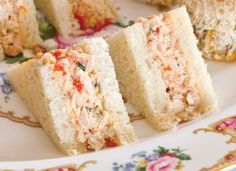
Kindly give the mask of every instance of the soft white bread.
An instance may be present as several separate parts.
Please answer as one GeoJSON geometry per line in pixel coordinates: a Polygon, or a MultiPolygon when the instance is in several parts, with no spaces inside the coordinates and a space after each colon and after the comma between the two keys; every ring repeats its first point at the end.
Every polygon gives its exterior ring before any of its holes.
{"type": "MultiPolygon", "coordinates": [[[[39,121],[45,131],[59,148],[67,154],[78,154],[87,151],[85,144],[77,140],[78,135],[77,131],[71,122],[71,117],[67,107],[70,104],[61,90],[61,77],[55,77],[47,65],[43,65],[43,60],[34,59],[22,64],[11,67],[8,72],[8,77],[15,88],[18,95],[22,98],[26,105],[39,121]]],[[[71,48],[67,53],[74,53],[79,50],[82,46],[86,46],[94,59],[94,68],[100,81],[100,85],[101,91],[104,97],[104,107],[112,119],[114,131],[119,139],[120,145],[126,144],[137,139],[132,126],[130,125],[128,116],[126,112],[125,107],[120,94],[112,62],[108,52],[108,46],[103,39],[99,38],[89,40],[85,40],[81,43],[71,48]]],[[[48,59],[46,53],[41,59],[48,59]]]]}
{"type": "MultiPolygon", "coordinates": [[[[107,40],[110,47],[110,51],[115,67],[122,94],[137,108],[138,112],[143,113],[146,118],[151,124],[154,127],[158,130],[167,130],[176,126],[181,121],[174,113],[166,111],[170,104],[169,96],[166,91],[166,85],[165,85],[161,74],[158,67],[157,67],[152,59],[152,55],[147,51],[147,41],[142,25],[138,23],[115,34],[107,40]]],[[[180,44],[181,50],[184,52],[182,57],[187,59],[187,69],[191,75],[192,79],[196,82],[200,99],[200,103],[197,109],[197,112],[202,113],[214,109],[216,106],[216,98],[212,86],[209,74],[207,72],[207,68],[196,45],[197,41],[194,35],[190,20],[185,8],[183,7],[164,14],[169,19],[171,24],[180,44]]],[[[188,120],[194,119],[197,115],[188,116],[188,120]]]]}
{"type": "Polygon", "coordinates": [[[110,48],[110,52],[114,64],[117,77],[122,95],[130,101],[135,107],[139,113],[142,113],[151,124],[158,129],[169,129],[173,127],[173,123],[175,118],[165,114],[165,109],[169,103],[167,94],[165,92],[165,88],[164,83],[161,77],[161,73],[155,68],[152,63],[151,56],[148,52],[146,46],[146,38],[142,26],[138,23],[123,30],[117,33],[111,37],[107,39],[110,48]]]}
{"type": "Polygon", "coordinates": [[[22,9],[22,12],[19,12],[19,16],[18,20],[19,20],[20,29],[22,37],[23,47],[26,48],[32,48],[33,46],[42,44],[42,40],[40,36],[39,29],[36,17],[36,9],[33,0],[18,0],[18,6],[25,7],[22,9]]]}
{"type": "Polygon", "coordinates": [[[60,34],[64,37],[70,37],[72,34],[73,33],[79,30],[79,23],[74,19],[73,8],[69,1],[67,0],[34,0],[36,7],[46,15],[51,23],[52,23],[60,34]]]}
{"type": "Polygon", "coordinates": [[[2,46],[0,42],[0,61],[4,59],[5,57],[4,51],[2,46]]]}

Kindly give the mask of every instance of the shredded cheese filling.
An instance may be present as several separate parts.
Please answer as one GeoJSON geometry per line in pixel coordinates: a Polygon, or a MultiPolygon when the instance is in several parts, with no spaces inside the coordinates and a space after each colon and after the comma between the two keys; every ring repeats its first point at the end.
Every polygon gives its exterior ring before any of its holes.
{"type": "Polygon", "coordinates": [[[198,115],[197,108],[199,104],[199,95],[194,80],[191,79],[191,75],[187,67],[188,63],[181,50],[180,45],[177,38],[174,33],[174,29],[166,16],[162,15],[163,16],[153,16],[146,18],[148,19],[141,18],[138,20],[142,25],[147,37],[147,45],[149,50],[152,55],[156,65],[161,70],[162,77],[166,86],[166,91],[168,94],[171,102],[168,108],[168,112],[173,113],[182,121],[186,121],[192,118],[192,115],[198,115]]]}
{"type": "Polygon", "coordinates": [[[71,122],[77,131],[77,140],[81,143],[85,144],[87,150],[98,150],[104,147],[116,146],[118,144],[115,132],[112,128],[112,122],[109,113],[104,109],[103,104],[104,100],[103,95],[100,89],[100,84],[95,72],[94,67],[94,63],[91,55],[83,50],[81,47],[80,52],[73,50],[57,50],[51,53],[52,64],[51,65],[52,69],[55,73],[61,77],[63,77],[62,90],[70,103],[68,110],[71,116],[71,122]]]}
{"type": "Polygon", "coordinates": [[[80,25],[80,28],[83,30],[90,29],[88,28],[95,30],[93,31],[98,31],[100,30],[107,25],[111,23],[112,19],[115,18],[115,15],[113,11],[110,7],[106,0],[95,0],[97,1],[91,0],[81,0],[78,2],[77,2],[73,0],[70,1],[73,8],[74,14],[74,16],[78,21],[80,25]]]}

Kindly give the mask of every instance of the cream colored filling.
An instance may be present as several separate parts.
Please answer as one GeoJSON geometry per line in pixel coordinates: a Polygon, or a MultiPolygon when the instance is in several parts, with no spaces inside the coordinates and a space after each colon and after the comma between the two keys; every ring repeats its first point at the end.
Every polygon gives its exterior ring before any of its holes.
{"type": "Polygon", "coordinates": [[[138,22],[142,23],[147,39],[147,44],[148,48],[151,53],[156,64],[158,68],[161,72],[163,80],[166,86],[166,91],[168,94],[171,102],[168,108],[168,112],[173,113],[183,121],[190,120],[192,115],[197,115],[197,108],[199,104],[199,95],[194,82],[192,79],[187,67],[187,61],[182,52],[179,44],[178,39],[175,35],[172,27],[168,20],[165,16],[152,16],[146,19],[141,18],[138,22]]]}
{"type": "Polygon", "coordinates": [[[116,144],[117,142],[115,133],[112,128],[112,124],[110,116],[108,112],[104,109],[103,104],[103,96],[100,90],[99,81],[94,70],[94,65],[92,57],[87,53],[83,52],[79,53],[76,51],[69,51],[65,52],[63,49],[62,58],[58,59],[52,58],[54,61],[51,66],[55,73],[60,75],[62,78],[62,90],[64,93],[66,98],[68,98],[69,104],[68,110],[71,116],[71,122],[77,130],[77,141],[85,144],[87,150],[98,150],[104,147],[109,146],[108,141],[116,144]]]}

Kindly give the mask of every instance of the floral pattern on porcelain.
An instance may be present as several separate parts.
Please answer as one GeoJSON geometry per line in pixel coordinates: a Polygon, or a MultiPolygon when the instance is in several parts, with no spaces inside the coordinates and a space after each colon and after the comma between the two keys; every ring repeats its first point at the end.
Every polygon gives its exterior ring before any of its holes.
{"type": "Polygon", "coordinates": [[[10,98],[9,99],[9,95],[13,92],[13,89],[11,85],[10,84],[9,80],[7,78],[6,73],[0,73],[0,84],[1,92],[5,95],[4,100],[6,103],[7,103],[10,98]]]}
{"type": "Polygon", "coordinates": [[[113,164],[113,171],[166,171],[181,170],[184,166],[181,161],[187,160],[191,160],[191,156],[185,153],[184,154],[184,150],[178,148],[174,149],[167,149],[163,147],[159,146],[158,148],[153,150],[150,154],[145,151],[143,151],[136,153],[131,156],[132,161],[121,165],[115,162],[113,164]]]}
{"type": "Polygon", "coordinates": [[[209,128],[204,128],[198,129],[193,132],[194,133],[196,134],[200,132],[200,131],[209,132],[219,133],[225,135],[229,135],[231,137],[229,141],[226,142],[229,143],[236,143],[236,116],[232,116],[227,118],[226,118],[211,124],[210,126],[209,124],[209,128]]]}

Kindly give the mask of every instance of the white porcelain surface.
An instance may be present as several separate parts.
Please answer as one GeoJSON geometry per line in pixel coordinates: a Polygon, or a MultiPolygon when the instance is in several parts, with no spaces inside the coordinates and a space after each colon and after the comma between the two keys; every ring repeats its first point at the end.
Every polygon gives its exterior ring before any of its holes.
{"type": "MultiPolygon", "coordinates": [[[[184,165],[183,170],[190,171],[199,170],[204,167],[209,168],[215,165],[230,151],[236,150],[236,142],[226,143],[231,137],[228,135],[223,135],[219,133],[207,132],[200,132],[194,135],[193,131],[202,128],[209,128],[209,125],[222,119],[232,116],[236,116],[236,63],[228,64],[212,62],[207,62],[208,68],[212,78],[214,87],[217,93],[219,104],[219,109],[208,115],[196,121],[182,125],[177,129],[173,131],[165,133],[159,133],[155,131],[146,123],[144,119],[132,122],[140,139],[139,142],[134,143],[121,147],[111,149],[107,149],[97,152],[70,157],[66,156],[59,151],[50,140],[41,128],[28,126],[24,124],[15,122],[3,117],[9,111],[13,111],[16,118],[21,118],[24,116],[30,116],[30,123],[35,123],[36,121],[18,97],[14,92],[9,95],[8,103],[6,101],[5,94],[0,91],[0,166],[0,170],[6,169],[21,170],[32,168],[36,170],[43,169],[71,164],[75,164],[78,166],[72,166],[78,169],[83,162],[94,160],[97,164],[88,164],[87,167],[80,170],[99,170],[103,171],[110,170],[114,170],[113,161],[122,164],[132,161],[131,156],[135,153],[142,151],[146,151],[152,154],[152,150],[160,146],[170,149],[179,147],[186,150],[185,152],[191,156],[191,160],[180,162],[184,165]]],[[[134,19],[140,16],[147,16],[158,12],[156,9],[145,4],[137,3],[130,0],[119,0],[116,5],[120,7],[120,13],[130,19],[134,19]]],[[[0,62],[0,73],[5,73],[8,67],[4,62],[0,62]]],[[[236,133],[236,128],[233,128],[234,136],[236,133]]],[[[0,77],[0,85],[4,84],[0,77]]],[[[236,164],[236,155],[234,163],[236,164]]],[[[236,170],[236,165],[233,169],[236,170]]]]}

